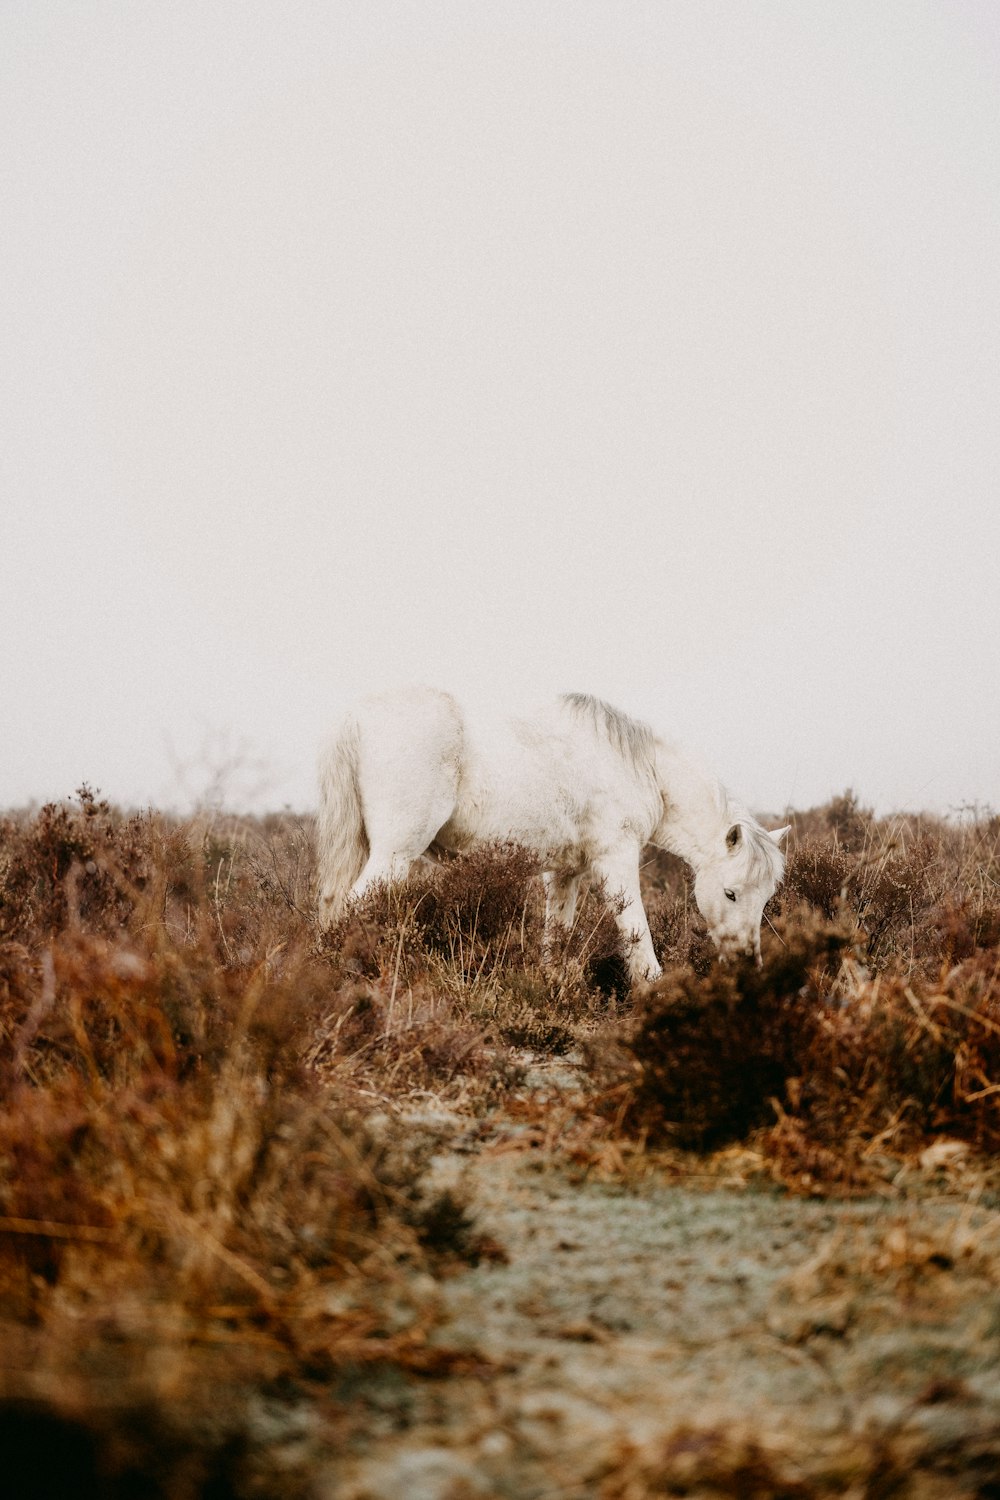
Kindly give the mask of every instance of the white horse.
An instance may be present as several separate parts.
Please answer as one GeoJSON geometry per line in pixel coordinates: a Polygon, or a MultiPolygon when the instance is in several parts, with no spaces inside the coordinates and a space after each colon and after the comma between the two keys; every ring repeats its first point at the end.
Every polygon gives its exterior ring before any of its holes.
{"type": "Polygon", "coordinates": [[[632,982],[650,981],[661,974],[640,896],[639,861],[644,844],[651,843],[685,858],[694,871],[696,901],[722,956],[743,952],[759,957],[762,910],[783,876],[782,841],[788,828],[768,832],[710,776],[644,725],[590,695],[564,694],[530,716],[480,722],[445,691],[419,687],[364,698],[348,714],[321,757],[318,843],[320,923],[326,928],[375,882],[403,879],[417,857],[465,849],[486,840],[514,840],[535,852],[541,861],[546,898],[545,941],[550,948],[557,926],[570,927],[584,874],[602,882],[622,934],[632,982]]]}

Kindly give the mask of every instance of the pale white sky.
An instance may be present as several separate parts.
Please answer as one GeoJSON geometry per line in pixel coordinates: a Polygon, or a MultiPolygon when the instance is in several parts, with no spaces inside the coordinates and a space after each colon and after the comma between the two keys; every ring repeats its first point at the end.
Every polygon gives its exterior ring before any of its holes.
{"type": "Polygon", "coordinates": [[[850,785],[883,809],[1000,801],[1000,8],[989,0],[755,3],[750,0],[428,0],[9,2],[0,11],[0,806],[66,795],[85,777],[123,803],[176,797],[176,765],[241,749],[270,766],[263,803],[309,806],[317,741],[353,695],[392,681],[423,680],[516,704],[555,689],[593,690],[689,742],[757,809],[810,804],[850,785]]]}

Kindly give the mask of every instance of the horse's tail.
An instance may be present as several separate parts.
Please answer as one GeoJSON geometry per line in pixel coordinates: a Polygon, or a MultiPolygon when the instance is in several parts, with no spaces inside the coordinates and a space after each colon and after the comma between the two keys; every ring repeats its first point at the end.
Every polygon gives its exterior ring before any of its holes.
{"type": "Polygon", "coordinates": [[[360,743],[357,723],[351,718],[320,756],[320,798],[317,823],[318,888],[320,926],[329,927],[343,911],[348,893],[360,875],[368,857],[369,846],[363,818],[358,776],[360,743]]]}

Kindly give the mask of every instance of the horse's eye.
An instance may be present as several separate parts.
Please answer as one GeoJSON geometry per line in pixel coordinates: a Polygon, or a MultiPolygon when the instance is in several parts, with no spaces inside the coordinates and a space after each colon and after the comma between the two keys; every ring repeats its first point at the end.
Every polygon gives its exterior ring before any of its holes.
{"type": "Polygon", "coordinates": [[[736,893],[730,889],[724,889],[724,895],[729,901],[734,902],[737,900],[736,893]]]}

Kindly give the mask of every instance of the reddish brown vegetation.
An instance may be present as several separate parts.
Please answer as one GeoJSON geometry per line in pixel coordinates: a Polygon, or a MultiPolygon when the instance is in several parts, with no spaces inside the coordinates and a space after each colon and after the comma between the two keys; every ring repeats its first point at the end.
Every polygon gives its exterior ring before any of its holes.
{"type": "MultiPolygon", "coordinates": [[[[76,807],[51,808],[4,826],[0,889],[0,1327],[11,1354],[0,1371],[0,1419],[22,1432],[34,1422],[75,1422],[120,1481],[171,1446],[171,1421],[187,1433],[174,1467],[164,1465],[162,1494],[201,1493],[220,1454],[246,1428],[246,1402],[263,1382],[324,1380],[351,1364],[388,1360],[417,1369],[449,1368],[449,1355],[425,1344],[429,1313],[409,1291],[404,1269],[449,1258],[476,1259],[480,1249],[461,1202],[423,1189],[424,1153],[417,1138],[367,1123],[357,1073],[316,1066],[317,1040],[342,1028],[342,1057],[360,1049],[357,996],[316,949],[307,913],[309,870],[298,858],[309,837],[292,825],[268,843],[233,825],[177,825],[155,817],[123,819],[84,790],[76,807]],[[101,1431],[141,1430],[150,1410],[148,1442],[115,1457],[101,1431]]],[[[425,1060],[425,1072],[453,1068],[464,1051],[445,1027],[427,1042],[449,1057],[425,1060]]]]}
{"type": "MultiPolygon", "coordinates": [[[[199,1494],[222,1466],[233,1493],[267,1482],[235,1477],[250,1391],[283,1382],[301,1385],[376,1359],[415,1369],[448,1369],[450,1356],[425,1340],[433,1315],[408,1289],[407,1269],[503,1253],[478,1237],[461,1200],[425,1189],[425,1148],[396,1111],[428,1102],[480,1113],[506,1108],[524,1073],[524,1050],[562,1054],[586,1042],[598,1130],[700,1150],[747,1140],[785,1183],[832,1188],[862,1183],[886,1155],[900,1161],[942,1134],[992,1152],[1000,1143],[1000,822],[874,821],[850,796],[795,818],[786,883],[772,907],[762,970],[715,965],[681,864],[651,851],[644,870],[645,900],[667,977],[643,996],[628,998],[614,921],[591,895],[552,962],[542,962],[540,900],[532,858],[516,847],[489,848],[377,891],[320,941],[313,923],[311,829],[303,822],[123,817],[84,787],[76,803],[6,820],[0,832],[0,1321],[11,1354],[0,1380],[0,1425],[69,1420],[112,1475],[142,1471],[148,1452],[168,1453],[162,1493],[199,1494]],[[121,1407],[134,1437],[122,1447],[121,1407]]],[[[745,1474],[766,1476],[767,1461],[748,1448],[745,1474]]]]}
{"type": "Polygon", "coordinates": [[[879,1152],[901,1157],[943,1134],[992,1153],[1000,1144],[1000,825],[996,819],[958,827],[902,819],[878,825],[849,796],[800,819],[805,831],[791,847],[785,885],[773,904],[764,937],[764,967],[714,965],[700,973],[678,966],[639,1001],[635,1017],[611,1045],[599,1038],[591,1049],[593,1066],[605,1089],[603,1105],[626,1131],[698,1150],[752,1137],[785,1182],[810,1186],[868,1180],[879,1152]]]}

